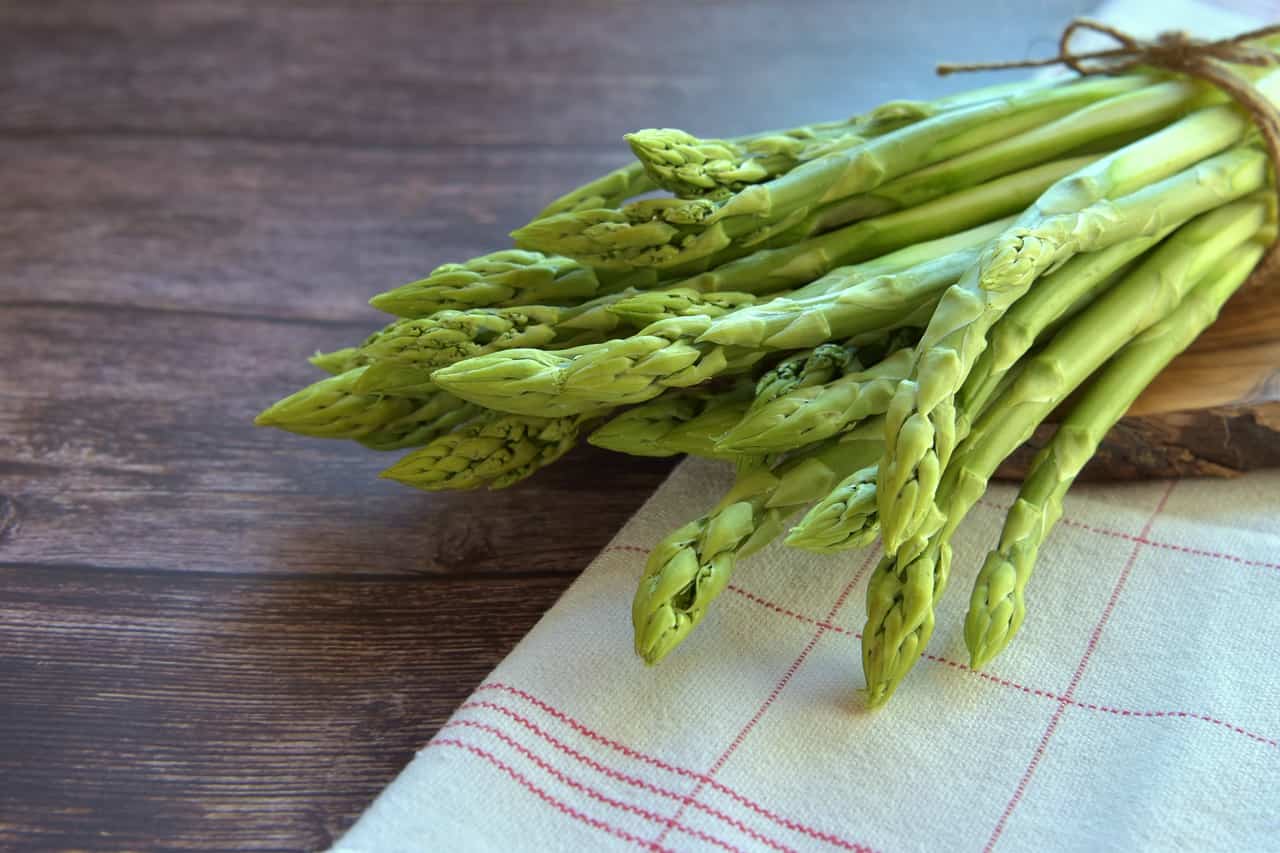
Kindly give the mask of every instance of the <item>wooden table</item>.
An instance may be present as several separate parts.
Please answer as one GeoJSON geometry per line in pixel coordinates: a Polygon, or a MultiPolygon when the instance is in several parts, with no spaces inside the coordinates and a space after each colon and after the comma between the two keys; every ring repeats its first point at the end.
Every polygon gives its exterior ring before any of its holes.
{"type": "Polygon", "coordinates": [[[388,459],[357,448],[252,428],[255,411],[316,375],[304,356],[358,340],[381,321],[364,303],[370,294],[494,247],[553,195],[624,161],[623,131],[660,124],[725,135],[837,116],[908,94],[927,96],[985,81],[933,79],[932,60],[1014,58],[1050,52],[1056,28],[1091,2],[851,2],[743,3],[649,0],[646,4],[224,0],[0,3],[0,849],[318,849],[335,838],[542,613],[669,470],[670,464],[581,451],[522,486],[500,493],[422,495],[374,477],[388,459]]]}

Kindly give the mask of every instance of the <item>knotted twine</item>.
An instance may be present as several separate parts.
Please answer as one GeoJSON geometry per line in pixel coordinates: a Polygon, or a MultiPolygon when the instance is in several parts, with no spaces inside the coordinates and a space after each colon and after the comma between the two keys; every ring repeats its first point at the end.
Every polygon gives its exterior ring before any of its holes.
{"type": "MultiPolygon", "coordinates": [[[[939,64],[936,70],[942,76],[962,72],[1031,68],[1064,65],[1082,76],[1124,73],[1143,65],[1182,74],[1209,83],[1222,91],[1246,112],[1259,131],[1270,160],[1276,192],[1280,197],[1280,110],[1248,80],[1231,69],[1230,64],[1264,67],[1280,65],[1280,55],[1270,50],[1251,45],[1247,42],[1280,33],[1280,23],[1217,40],[1196,39],[1183,31],[1167,31],[1150,40],[1139,39],[1094,19],[1078,18],[1069,23],[1060,36],[1057,56],[1040,59],[983,63],[939,64]],[[1109,37],[1119,45],[1115,48],[1078,53],[1071,48],[1072,38],[1083,29],[1109,37]]],[[[1251,286],[1280,273],[1280,237],[1270,244],[1243,286],[1251,286]]]]}

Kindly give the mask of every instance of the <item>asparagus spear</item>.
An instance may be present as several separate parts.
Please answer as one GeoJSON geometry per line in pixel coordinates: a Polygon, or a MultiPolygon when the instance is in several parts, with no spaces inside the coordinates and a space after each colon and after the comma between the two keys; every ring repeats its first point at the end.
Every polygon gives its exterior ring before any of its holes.
{"type": "Polygon", "coordinates": [[[421,405],[421,401],[412,398],[358,394],[354,389],[366,367],[360,367],[316,382],[275,403],[254,419],[257,426],[270,426],[303,435],[328,438],[360,438],[410,415],[421,405]]]}
{"type": "MultiPolygon", "coordinates": [[[[728,142],[748,144],[754,150],[771,151],[773,146],[785,145],[784,140],[806,140],[831,137],[839,138],[847,134],[878,135],[955,107],[1002,97],[1011,93],[1053,88],[1062,85],[1062,81],[1045,80],[1000,84],[947,96],[931,103],[905,100],[892,101],[848,121],[824,123],[781,131],[773,130],[734,139],[728,142]]],[[[628,164],[558,198],[541,211],[537,219],[561,213],[603,207],[616,207],[627,199],[652,190],[655,186],[642,161],[628,164]]]]}
{"type": "Polygon", "coordinates": [[[408,318],[426,317],[438,311],[540,304],[572,304],[632,286],[651,286],[657,283],[657,274],[646,272],[619,275],[595,270],[568,258],[517,249],[508,249],[477,257],[466,262],[440,265],[425,278],[375,296],[369,301],[373,307],[391,314],[408,318]]]}
{"type": "Polygon", "coordinates": [[[877,466],[871,465],[855,472],[844,479],[813,507],[788,534],[785,543],[790,546],[821,553],[830,553],[846,549],[862,547],[871,543],[879,532],[875,493],[877,466]]]}
{"type": "Polygon", "coordinates": [[[682,198],[721,197],[785,173],[799,163],[813,156],[805,156],[806,140],[784,136],[768,151],[727,140],[699,138],[675,128],[651,128],[628,134],[624,137],[654,183],[682,198]]]}
{"type": "Polygon", "coordinates": [[[775,248],[764,248],[682,280],[679,284],[707,292],[715,290],[739,290],[760,294],[802,286],[804,296],[822,292],[821,277],[842,266],[860,263],[916,244],[957,237],[957,249],[995,237],[993,221],[1020,212],[1056,180],[1092,160],[1089,156],[1048,163],[934,200],[926,204],[860,221],[817,236],[775,248]]]}
{"type": "Polygon", "coordinates": [[[1052,441],[1037,454],[1004,525],[998,548],[989,553],[976,579],[965,623],[965,639],[974,669],[984,666],[1007,646],[1025,618],[1025,589],[1040,547],[1062,514],[1062,498],[1109,431],[1152,380],[1216,318],[1222,306],[1248,276],[1262,255],[1261,246],[1249,246],[1223,258],[1168,316],[1139,335],[1106,365],[1058,428],[1052,441]]]}
{"type": "Polygon", "coordinates": [[[617,206],[627,199],[655,189],[656,185],[646,172],[642,163],[634,162],[621,167],[558,198],[545,207],[538,215],[538,219],[578,210],[617,206]]]}
{"type": "MultiPolygon", "coordinates": [[[[878,567],[868,589],[868,622],[863,634],[863,659],[871,704],[880,704],[889,697],[927,644],[933,625],[933,607],[946,585],[950,562],[949,537],[981,495],[999,463],[1025,441],[1044,418],[1125,343],[1171,313],[1191,287],[1224,258],[1239,250],[1262,226],[1267,208],[1254,200],[1230,204],[1202,216],[1177,231],[1131,273],[1079,314],[1023,365],[1010,387],[983,412],[942,477],[938,471],[930,472],[937,501],[928,500],[911,533],[878,567]]],[[[892,409],[901,403],[896,397],[887,420],[902,416],[892,409]]],[[[879,510],[883,535],[886,515],[881,500],[879,510]]]]}
{"type": "Polygon", "coordinates": [[[575,416],[564,418],[545,418],[507,415],[483,410],[475,419],[459,429],[441,436],[415,452],[408,454],[380,475],[426,491],[469,489],[484,485],[493,490],[510,486],[559,458],[573,447],[583,423],[591,416],[575,416]]]}
{"type": "Polygon", "coordinates": [[[842,375],[862,370],[864,366],[859,356],[860,347],[849,344],[825,343],[787,357],[762,375],[756,384],[754,398],[751,402],[749,412],[756,412],[779,398],[798,390],[824,384],[842,375]]]}
{"type": "Polygon", "coordinates": [[[677,265],[716,251],[766,225],[784,228],[825,206],[874,189],[887,181],[966,150],[972,150],[1061,116],[1080,106],[1144,86],[1145,80],[1137,76],[1087,80],[1050,89],[1020,92],[949,111],[804,164],[771,181],[751,186],[722,203],[701,199],[686,201],[641,202],[622,210],[590,210],[538,220],[512,235],[518,240],[537,249],[567,255],[596,266],[626,268],[677,265]]]}
{"type": "Polygon", "coordinates": [[[867,195],[891,209],[911,206],[934,197],[940,190],[951,192],[981,183],[1001,175],[1048,161],[1118,135],[1148,130],[1178,118],[1191,109],[1222,97],[1215,89],[1195,81],[1181,80],[1166,82],[1119,94],[1084,106],[1078,110],[1015,135],[994,140],[990,143],[910,173],[881,186],[867,195]]]}
{"type": "Polygon", "coordinates": [[[484,410],[444,392],[437,392],[408,414],[363,434],[356,441],[370,449],[380,451],[390,451],[422,446],[479,416],[484,410]]]}
{"type": "Polygon", "coordinates": [[[632,292],[625,291],[568,307],[537,305],[503,308],[485,308],[462,311],[444,310],[425,318],[395,322],[359,349],[362,357],[374,366],[364,375],[359,391],[392,393],[401,386],[427,383],[433,370],[476,355],[512,348],[535,346],[555,349],[608,339],[620,320],[608,309],[632,292]]]}
{"type": "Polygon", "coordinates": [[[364,365],[365,361],[361,355],[358,347],[348,347],[329,352],[318,352],[308,359],[311,364],[332,375],[337,375],[364,365]]]}
{"type": "Polygon", "coordinates": [[[740,475],[726,496],[707,514],[674,531],[651,552],[631,609],[637,652],[648,664],[656,663],[678,645],[701,620],[708,606],[727,584],[735,561],[758,550],[780,534],[786,517],[822,495],[851,471],[862,467],[879,454],[879,439],[873,430],[862,441],[830,442],[786,461],[772,469],[755,469],[740,475]]]}
{"type": "Polygon", "coordinates": [[[846,337],[911,321],[920,307],[930,303],[963,272],[977,252],[968,248],[894,273],[865,277],[863,272],[884,269],[890,256],[862,267],[850,267],[831,280],[851,282],[846,289],[803,299],[777,299],[716,318],[693,316],[658,321],[632,337],[552,353],[540,350],[513,350],[465,360],[433,374],[433,379],[463,397],[495,409],[533,413],[545,411],[564,415],[606,400],[618,405],[649,400],[667,388],[691,386],[718,374],[748,370],[769,352],[815,346],[831,338],[846,337]],[[744,342],[739,346],[722,346],[715,339],[744,342]]]}
{"type": "MultiPolygon", "coordinates": [[[[1266,157],[1255,148],[1236,148],[1149,184],[1143,183],[1180,165],[1186,151],[1179,148],[1161,160],[1162,149],[1151,150],[1147,143],[1167,133],[1163,131],[1110,156],[1055,187],[1023,219],[1025,224],[1014,228],[985,251],[980,261],[944,294],[919,345],[917,365],[911,379],[900,384],[887,424],[886,455],[879,468],[878,498],[881,525],[887,551],[892,552],[908,538],[930,500],[955,438],[955,396],[985,345],[987,329],[1031,286],[1036,277],[1079,253],[1101,250],[1126,240],[1153,235],[1175,223],[1261,189],[1266,179],[1266,157]],[[1052,209],[1072,212],[1045,214],[1052,209]]],[[[1191,139],[1185,147],[1214,146],[1217,142],[1191,139]]],[[[1188,121],[1198,128],[1197,114],[1170,127],[1169,131],[1188,121]]]]}
{"type": "MultiPolygon", "coordinates": [[[[724,422],[735,412],[741,412],[752,399],[753,387],[751,381],[741,381],[728,386],[721,384],[669,390],[651,401],[618,414],[596,429],[587,439],[590,444],[606,449],[631,455],[658,457],[674,456],[683,453],[695,453],[699,450],[714,451],[714,439],[735,421],[724,422]],[[699,434],[701,444],[695,448],[699,434]]],[[[708,452],[699,455],[736,459],[737,455],[730,456],[708,452]]]]}
{"type": "MultiPolygon", "coordinates": [[[[490,408],[521,413],[567,414],[598,404],[621,405],[653,398],[664,388],[692,385],[726,370],[746,370],[769,350],[799,348],[908,320],[959,276],[990,231],[973,221],[1007,212],[1010,201],[1023,202],[1025,198],[994,193],[994,182],[981,189],[985,199],[975,208],[946,199],[926,215],[924,207],[889,216],[897,223],[877,233],[883,223],[874,219],[858,224],[878,252],[929,235],[937,239],[886,254],[876,261],[844,268],[795,292],[796,302],[774,300],[712,320],[707,317],[674,318],[656,323],[630,338],[561,351],[553,355],[541,350],[516,349],[464,361],[435,373],[434,379],[463,397],[490,408]],[[734,351],[708,343],[718,337],[725,340],[752,340],[734,351]],[[887,247],[877,235],[895,235],[887,247]],[[917,263],[915,271],[900,269],[902,263],[917,263]],[[899,217],[909,215],[913,225],[907,229],[899,217]],[[862,281],[867,273],[891,273],[862,281]],[[941,237],[955,227],[969,230],[941,237]],[[851,292],[853,282],[862,282],[861,290],[851,292]]],[[[1075,160],[1039,168],[1030,186],[1042,187],[1083,161],[1075,160]]]]}
{"type": "MultiPolygon", "coordinates": [[[[885,254],[862,261],[852,260],[864,242],[871,223],[866,222],[783,248],[761,250],[680,281],[678,285],[707,293],[728,291],[753,293],[757,295],[776,294],[795,288],[790,295],[797,298],[821,295],[847,287],[853,275],[860,279],[899,272],[914,265],[965,250],[975,249],[1001,233],[1013,220],[1002,218],[930,240],[918,241],[885,254]]],[[[1033,196],[1037,189],[1044,186],[1047,174],[1032,175],[1021,190],[1012,193],[1003,204],[1016,204],[1033,196]]],[[[942,204],[915,209],[911,213],[915,221],[933,218],[939,223],[956,223],[942,204]]]]}
{"type": "Polygon", "coordinates": [[[1021,209],[1055,180],[1083,161],[1074,159],[1030,169],[919,207],[860,223],[776,249],[740,250],[733,257],[709,270],[683,275],[679,267],[659,274],[651,270],[627,272],[597,270],[561,256],[518,250],[503,250],[460,264],[443,264],[428,277],[373,297],[371,304],[382,311],[409,318],[426,317],[437,311],[524,306],[539,304],[572,304],[630,288],[647,289],[659,286],[687,288],[706,293],[717,291],[742,291],[757,294],[772,293],[807,283],[840,265],[879,253],[882,245],[920,242],[940,231],[946,233],[1021,209]]]}
{"type": "Polygon", "coordinates": [[[743,453],[779,452],[831,437],[850,428],[866,418],[886,413],[898,383],[909,374],[914,358],[914,348],[904,348],[867,369],[846,375],[828,383],[797,389],[750,413],[720,439],[718,446],[725,451],[743,453]]]}
{"type": "Polygon", "coordinates": [[[958,93],[932,102],[894,100],[848,120],[807,125],[782,131],[769,131],[735,139],[702,139],[677,129],[648,129],[624,136],[635,155],[656,185],[683,198],[722,198],[755,183],[777,177],[804,163],[957,107],[1000,98],[1015,92],[1025,94],[1033,88],[1051,88],[1063,84],[1062,80],[1006,84],[958,93]]]}
{"type": "Polygon", "coordinates": [[[722,316],[740,308],[755,303],[757,297],[750,293],[729,291],[703,293],[692,287],[677,287],[630,294],[608,306],[607,310],[625,324],[636,329],[641,329],[657,321],[673,317],[702,316],[715,317],[722,316]]]}
{"type": "Polygon", "coordinates": [[[649,128],[625,135],[625,139],[651,179],[660,187],[684,199],[705,198],[723,200],[753,184],[758,184],[785,174],[801,164],[863,143],[868,139],[937,113],[937,109],[928,104],[900,102],[896,109],[881,111],[879,122],[862,121],[862,116],[849,121],[794,129],[786,132],[753,136],[743,141],[701,138],[675,128],[649,128]]]}

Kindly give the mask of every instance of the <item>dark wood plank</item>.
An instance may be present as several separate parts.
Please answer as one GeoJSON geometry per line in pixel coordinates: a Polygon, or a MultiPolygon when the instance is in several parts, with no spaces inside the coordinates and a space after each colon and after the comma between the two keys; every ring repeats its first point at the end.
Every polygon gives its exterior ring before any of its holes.
{"type": "Polygon", "coordinates": [[[12,518],[0,547],[0,561],[236,572],[401,572],[576,571],[602,546],[671,468],[668,461],[635,459],[586,448],[509,490],[427,495],[376,476],[399,455],[367,451],[353,443],[314,439],[253,427],[252,415],[278,397],[322,375],[301,360],[304,353],[345,344],[363,334],[363,327],[273,322],[162,311],[35,306],[0,310],[0,426],[0,487],[12,518]]]}
{"type": "Polygon", "coordinates": [[[373,580],[330,576],[322,579],[263,579],[16,567],[0,568],[0,785],[0,850],[317,850],[333,840],[556,598],[563,583],[554,577],[471,580],[415,578],[373,580]]]}
{"type": "Polygon", "coordinates": [[[1063,22],[1095,5],[1087,0],[1060,0],[1037,4],[995,0],[978,7],[927,0],[901,0],[890,7],[867,0],[807,0],[797,3],[658,0],[641,5],[563,0],[492,2],[391,2],[215,0],[126,3],[47,0],[0,6],[0,51],[18,96],[0,101],[0,129],[25,132],[174,134],[310,140],[367,146],[575,145],[616,146],[622,133],[642,126],[686,126],[697,132],[730,134],[839,116],[884,100],[974,86],[982,78],[934,80],[934,61],[1004,59],[1048,52],[1063,22]]]}
{"type": "Polygon", "coordinates": [[[387,319],[367,306],[369,296],[426,274],[440,263],[462,260],[509,244],[505,237],[563,188],[572,186],[581,170],[602,173],[624,162],[623,150],[585,152],[549,147],[518,152],[465,147],[429,147],[401,150],[225,140],[45,135],[25,139],[0,132],[0,269],[5,270],[0,303],[43,301],[146,306],[291,318],[358,320],[372,329],[387,319]]]}

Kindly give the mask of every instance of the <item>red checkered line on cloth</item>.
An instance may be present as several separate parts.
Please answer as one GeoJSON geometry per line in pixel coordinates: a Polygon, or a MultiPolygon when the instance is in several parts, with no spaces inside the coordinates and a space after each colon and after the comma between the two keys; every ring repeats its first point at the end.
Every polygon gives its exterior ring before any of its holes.
{"type": "Polygon", "coordinates": [[[577,733],[631,759],[669,773],[703,783],[738,804],[782,828],[798,833],[841,849],[855,851],[869,851],[868,847],[841,837],[833,832],[822,830],[783,816],[706,774],[673,764],[630,747],[593,729],[563,710],[552,705],[525,690],[501,682],[488,682],[479,686],[475,692],[501,691],[519,698],[551,717],[561,722],[577,733]]]}

